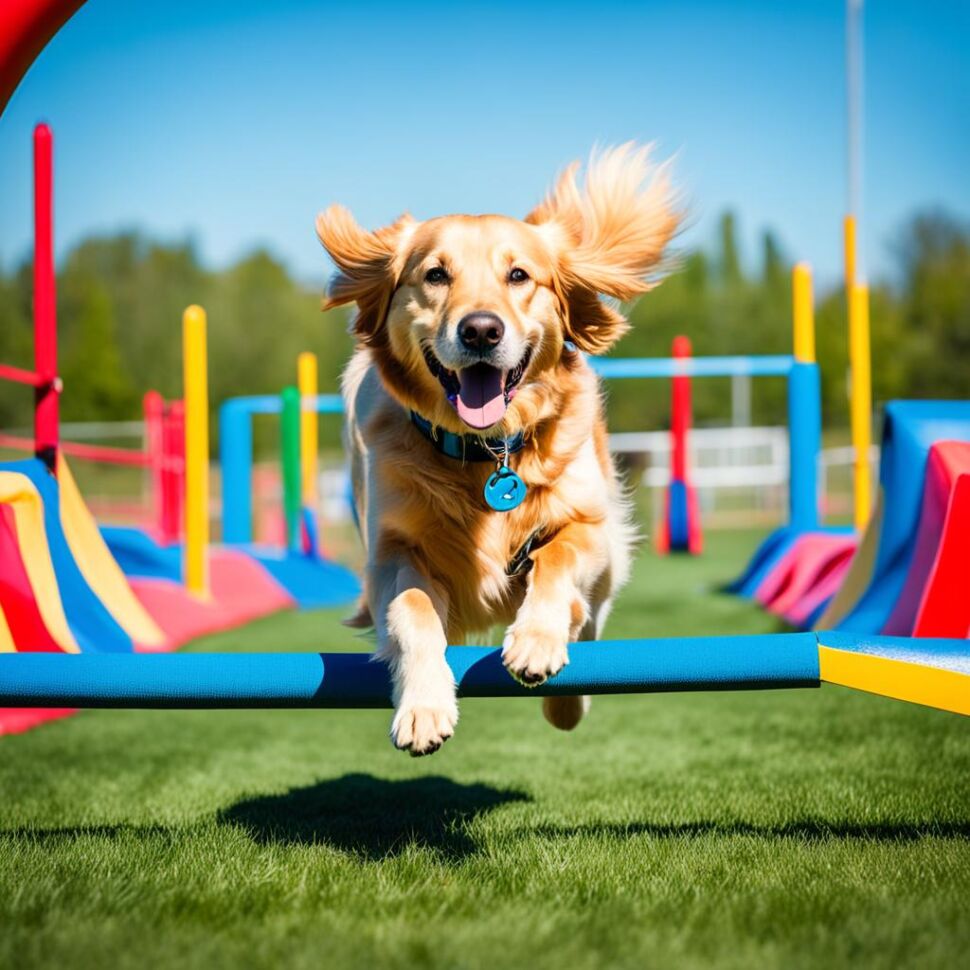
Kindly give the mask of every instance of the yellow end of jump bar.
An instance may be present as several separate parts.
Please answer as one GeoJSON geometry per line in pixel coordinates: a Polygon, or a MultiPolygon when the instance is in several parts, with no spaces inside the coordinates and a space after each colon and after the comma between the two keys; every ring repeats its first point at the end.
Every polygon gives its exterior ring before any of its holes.
{"type": "Polygon", "coordinates": [[[820,680],[825,682],[964,715],[970,716],[970,675],[951,670],[868,654],[848,651],[819,645],[820,680]]]}

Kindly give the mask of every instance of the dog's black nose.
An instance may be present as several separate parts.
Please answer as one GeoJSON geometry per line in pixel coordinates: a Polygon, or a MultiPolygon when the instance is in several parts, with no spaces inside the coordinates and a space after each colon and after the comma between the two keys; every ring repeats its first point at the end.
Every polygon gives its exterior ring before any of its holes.
{"type": "Polygon", "coordinates": [[[496,314],[485,311],[477,311],[468,314],[460,320],[457,331],[459,339],[466,348],[480,352],[484,352],[498,345],[503,338],[505,329],[503,322],[496,314]]]}

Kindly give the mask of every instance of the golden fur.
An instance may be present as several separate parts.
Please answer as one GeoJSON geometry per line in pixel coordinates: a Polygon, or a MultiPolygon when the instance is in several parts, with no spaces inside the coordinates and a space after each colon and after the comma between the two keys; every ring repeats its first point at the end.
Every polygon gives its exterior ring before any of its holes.
{"type": "MultiPolygon", "coordinates": [[[[568,662],[567,642],[597,637],[617,587],[626,579],[634,530],[609,454],[599,384],[583,355],[565,348],[567,339],[585,353],[603,353],[626,331],[626,319],[601,296],[627,300],[649,289],[678,220],[665,170],[651,167],[646,150],[628,145],[593,155],[582,187],[573,164],[544,201],[522,221],[500,216],[449,216],[418,223],[407,216],[376,232],[365,231],[344,208],[335,205],[317,217],[318,235],[338,268],[326,305],[355,303],[358,346],[343,378],[355,500],[368,559],[365,599],[356,622],[376,625],[379,657],[391,666],[396,709],[391,732],[395,744],[418,755],[436,750],[453,732],[457,717],[453,682],[443,648],[500,623],[507,628],[502,657],[511,674],[527,684],[541,683],[568,662]],[[481,493],[492,464],[456,461],[437,452],[410,423],[409,409],[453,433],[471,434],[426,362],[428,350],[447,367],[458,367],[456,325],[468,313],[489,311],[504,321],[504,337],[495,352],[506,372],[519,357],[528,365],[501,421],[481,433],[491,438],[525,433],[525,446],[509,462],[529,488],[523,505],[505,514],[488,510],[481,493]],[[538,528],[543,532],[527,575],[507,576],[509,561],[538,528]],[[429,268],[446,274],[447,283],[430,283],[429,268]]],[[[558,727],[573,728],[589,705],[585,698],[547,698],[545,716],[558,727]]]]}

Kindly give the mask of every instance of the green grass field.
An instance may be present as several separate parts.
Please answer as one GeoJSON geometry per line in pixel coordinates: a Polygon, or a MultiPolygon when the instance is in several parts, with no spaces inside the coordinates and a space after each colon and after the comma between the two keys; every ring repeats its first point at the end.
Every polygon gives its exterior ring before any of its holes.
{"type": "MultiPolygon", "coordinates": [[[[543,722],[537,700],[465,701],[457,736],[432,758],[413,760],[390,748],[387,712],[89,712],[0,743],[0,967],[442,967],[602,968],[607,967],[947,967],[962,964],[970,947],[970,723],[955,716],[835,688],[812,691],[596,698],[590,716],[573,735],[558,734],[543,722]]],[[[767,632],[774,622],[746,603],[711,592],[741,566],[757,537],[715,534],[703,559],[659,561],[646,551],[608,629],[610,636],[767,632]]],[[[196,644],[197,649],[298,650],[363,648],[330,612],[282,616],[196,644]]]]}

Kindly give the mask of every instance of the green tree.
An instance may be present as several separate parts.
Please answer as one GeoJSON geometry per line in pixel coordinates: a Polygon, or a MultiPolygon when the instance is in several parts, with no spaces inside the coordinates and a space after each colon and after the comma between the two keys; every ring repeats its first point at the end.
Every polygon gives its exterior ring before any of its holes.
{"type": "Polygon", "coordinates": [[[720,245],[719,260],[721,275],[725,287],[730,288],[740,285],[743,280],[743,276],[736,236],[736,222],[734,214],[727,210],[721,217],[719,228],[719,241],[720,245]]]}
{"type": "Polygon", "coordinates": [[[136,406],[138,397],[121,357],[112,302],[104,284],[91,276],[67,277],[62,283],[66,293],[62,302],[72,323],[69,340],[64,344],[60,368],[65,390],[62,399],[62,416],[69,420],[118,420],[130,418],[136,406]]]}
{"type": "Polygon", "coordinates": [[[905,228],[897,248],[904,278],[904,290],[900,310],[900,328],[904,334],[908,363],[908,388],[915,396],[938,397],[966,397],[970,386],[970,226],[939,212],[916,215],[905,228]]]}

